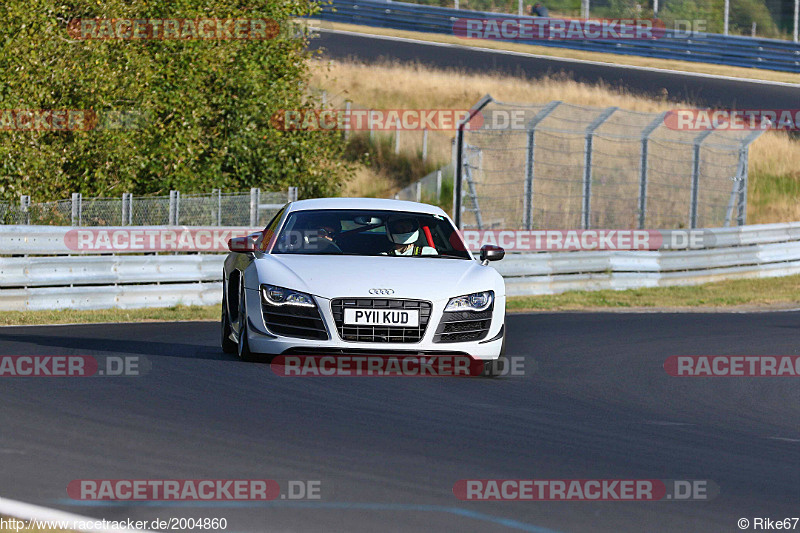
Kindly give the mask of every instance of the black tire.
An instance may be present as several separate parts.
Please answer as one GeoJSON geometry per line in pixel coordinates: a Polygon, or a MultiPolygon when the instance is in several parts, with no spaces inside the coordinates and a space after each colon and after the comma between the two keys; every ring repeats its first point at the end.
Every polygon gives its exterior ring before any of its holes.
{"type": "Polygon", "coordinates": [[[250,350],[247,333],[248,331],[248,320],[246,312],[246,307],[244,283],[242,280],[239,298],[239,310],[238,314],[239,326],[239,330],[237,348],[237,353],[240,359],[245,362],[254,362],[258,360],[257,356],[250,350]]]}
{"type": "Polygon", "coordinates": [[[501,346],[501,351],[498,359],[487,361],[484,364],[484,368],[483,377],[494,378],[503,375],[506,371],[506,367],[508,363],[505,357],[505,336],[501,346]]]}
{"type": "Polygon", "coordinates": [[[231,328],[228,316],[227,307],[227,297],[223,293],[221,320],[221,347],[223,352],[227,354],[237,354],[237,343],[230,339],[231,332],[231,328]]]}

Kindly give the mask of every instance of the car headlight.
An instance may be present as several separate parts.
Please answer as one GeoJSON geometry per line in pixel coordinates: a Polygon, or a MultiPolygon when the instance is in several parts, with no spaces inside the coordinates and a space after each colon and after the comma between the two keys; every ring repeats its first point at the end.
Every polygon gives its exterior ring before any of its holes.
{"type": "Polygon", "coordinates": [[[494,297],[493,291],[485,291],[467,295],[451,298],[444,310],[446,312],[471,311],[485,311],[492,305],[494,297]]]}
{"type": "Polygon", "coordinates": [[[304,307],[316,307],[313,298],[308,294],[281,287],[269,285],[262,285],[262,296],[264,301],[269,304],[278,306],[285,305],[304,307]]]}

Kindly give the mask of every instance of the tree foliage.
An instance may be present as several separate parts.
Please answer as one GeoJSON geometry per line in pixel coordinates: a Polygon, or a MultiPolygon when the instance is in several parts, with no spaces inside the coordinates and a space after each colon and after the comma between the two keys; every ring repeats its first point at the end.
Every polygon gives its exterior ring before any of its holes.
{"type": "Polygon", "coordinates": [[[7,200],[28,193],[37,201],[68,197],[69,192],[99,195],[162,193],[174,188],[188,193],[213,189],[242,190],[255,186],[275,190],[297,185],[303,197],[335,194],[349,169],[340,157],[343,146],[338,136],[313,132],[283,132],[270,127],[269,118],[277,110],[316,106],[306,97],[307,59],[304,39],[288,29],[294,16],[314,13],[318,6],[309,0],[176,0],[164,3],[142,0],[30,0],[0,3],[0,73],[0,110],[93,110],[100,117],[113,116],[114,110],[136,119],[124,126],[112,120],[88,131],[23,131],[0,128],[0,197],[7,200]],[[76,39],[68,31],[69,21],[89,18],[112,19],[272,19],[280,25],[282,32],[270,40],[118,40],[76,39]]]}

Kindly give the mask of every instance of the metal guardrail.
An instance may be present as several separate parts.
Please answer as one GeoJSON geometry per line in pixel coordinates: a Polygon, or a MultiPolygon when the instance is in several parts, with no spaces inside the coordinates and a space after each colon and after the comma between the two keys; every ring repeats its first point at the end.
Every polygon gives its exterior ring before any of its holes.
{"type": "MultiPolygon", "coordinates": [[[[0,310],[79,309],[162,307],[177,305],[205,305],[219,303],[221,296],[221,277],[224,254],[177,254],[168,250],[165,255],[65,255],[73,252],[65,243],[65,236],[75,228],[65,227],[0,226],[0,310]]],[[[711,237],[706,248],[662,251],[594,251],[513,253],[494,265],[506,280],[507,293],[511,296],[550,294],[573,290],[622,289],[694,284],[730,279],[783,276],[800,273],[800,222],[782,224],[757,225],[705,230],[711,237]]],[[[238,228],[243,232],[250,232],[250,228],[238,228]]],[[[154,231],[163,228],[139,228],[154,231]]]]}
{"type": "MultiPolygon", "coordinates": [[[[645,40],[514,40],[521,43],[552,47],[698,62],[800,73],[800,44],[782,40],[667,30],[662,37],[645,40]]],[[[314,17],[324,20],[379,27],[430,33],[453,34],[453,24],[459,19],[465,18],[496,19],[522,19],[518,15],[473,11],[395,2],[360,0],[334,0],[323,5],[323,11],[314,17]]]]}

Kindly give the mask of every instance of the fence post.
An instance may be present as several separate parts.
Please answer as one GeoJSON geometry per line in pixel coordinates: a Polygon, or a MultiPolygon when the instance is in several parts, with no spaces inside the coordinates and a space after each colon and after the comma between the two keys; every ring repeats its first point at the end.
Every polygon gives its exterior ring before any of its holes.
{"type": "Polygon", "coordinates": [[[71,198],[71,226],[77,226],[81,225],[82,221],[82,193],[72,193],[71,198]]]}
{"type": "Polygon", "coordinates": [[[457,229],[462,229],[461,222],[461,199],[462,189],[463,159],[464,137],[464,126],[480,111],[493,100],[491,96],[487,94],[470,109],[468,116],[459,123],[456,138],[456,154],[454,184],[454,210],[453,217],[457,229]]]}
{"type": "Polygon", "coordinates": [[[639,201],[639,229],[644,229],[646,222],[647,188],[648,172],[647,163],[648,165],[648,142],[651,135],[665,119],[667,112],[663,112],[655,119],[642,131],[641,140],[640,163],[640,178],[639,201]]]}
{"type": "Polygon", "coordinates": [[[582,219],[582,229],[590,229],[591,201],[591,180],[593,139],[596,129],[602,125],[618,108],[616,106],[607,108],[586,128],[585,135],[584,165],[583,186],[582,219]]]}
{"type": "Polygon", "coordinates": [[[343,129],[343,137],[346,141],[349,136],[349,130],[351,126],[351,101],[346,99],[345,104],[345,113],[344,124],[342,125],[343,129]]]}
{"type": "Polygon", "coordinates": [[[699,186],[699,179],[701,159],[701,144],[713,131],[713,129],[709,129],[696,136],[693,143],[692,162],[691,200],[690,201],[690,221],[689,219],[690,228],[693,229],[697,227],[699,186]]]}
{"type": "Polygon", "coordinates": [[[737,217],[737,221],[738,225],[742,226],[746,224],[747,191],[748,183],[749,146],[746,145],[742,150],[743,154],[742,169],[743,169],[739,183],[739,193],[737,217]]]}
{"type": "Polygon", "coordinates": [[[395,144],[394,148],[395,154],[399,154],[400,148],[400,143],[399,134],[401,130],[401,124],[399,116],[395,124],[395,144]]]}
{"type": "Polygon", "coordinates": [[[438,171],[437,169],[436,180],[436,201],[438,205],[441,201],[442,177],[442,172],[440,168],[438,171]]]}
{"type": "Polygon", "coordinates": [[[543,107],[526,126],[527,132],[527,144],[525,174],[524,191],[524,204],[523,223],[526,230],[531,230],[533,223],[533,206],[532,202],[533,194],[534,165],[535,147],[535,127],[543,120],[557,107],[563,102],[559,101],[552,101],[543,107]]]}
{"type": "Polygon", "coordinates": [[[212,199],[216,197],[216,218],[215,216],[217,226],[221,226],[221,189],[215,188],[212,191],[212,199]]]}
{"type": "Polygon", "coordinates": [[[131,225],[132,213],[132,193],[122,193],[121,206],[121,226],[131,225]]]}
{"type": "Polygon", "coordinates": [[[23,214],[25,214],[25,224],[28,225],[30,224],[30,195],[20,195],[20,209],[23,214]]]}
{"type": "Polygon", "coordinates": [[[425,162],[427,158],[428,146],[428,132],[427,128],[423,128],[422,150],[422,161],[425,162]]]}
{"type": "Polygon", "coordinates": [[[288,202],[292,202],[297,201],[298,197],[298,187],[290,187],[292,186],[288,187],[288,202]]]}
{"type": "Polygon", "coordinates": [[[169,211],[169,225],[179,225],[180,196],[179,191],[175,190],[170,190],[169,211]]]}
{"type": "Polygon", "coordinates": [[[369,138],[371,142],[374,138],[373,117],[373,111],[371,108],[368,112],[368,120],[367,124],[369,131],[369,138]]]}
{"type": "Polygon", "coordinates": [[[250,193],[250,226],[253,227],[257,226],[258,222],[258,208],[260,201],[260,188],[251,188],[250,193]]]}

